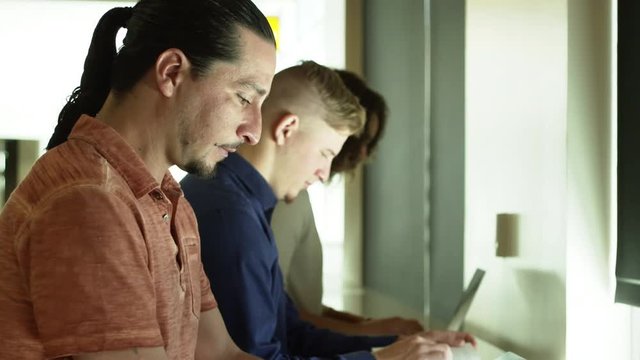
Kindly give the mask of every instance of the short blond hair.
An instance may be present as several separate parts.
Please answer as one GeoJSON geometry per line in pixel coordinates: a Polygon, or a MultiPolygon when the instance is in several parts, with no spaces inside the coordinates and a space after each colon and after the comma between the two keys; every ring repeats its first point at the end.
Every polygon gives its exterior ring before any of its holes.
{"type": "Polygon", "coordinates": [[[288,107],[295,103],[305,102],[305,93],[310,93],[314,100],[319,100],[319,104],[323,111],[321,117],[329,126],[338,131],[350,134],[359,134],[365,125],[365,110],[360,104],[358,98],[352,94],[335,71],[313,61],[304,61],[299,64],[283,70],[276,74],[273,84],[271,98],[281,103],[284,107],[288,107]]]}

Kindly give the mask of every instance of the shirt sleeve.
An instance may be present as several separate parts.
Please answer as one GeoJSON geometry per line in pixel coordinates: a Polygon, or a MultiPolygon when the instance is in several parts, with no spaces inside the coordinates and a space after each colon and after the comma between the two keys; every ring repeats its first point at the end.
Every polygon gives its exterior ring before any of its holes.
{"type": "Polygon", "coordinates": [[[256,241],[256,235],[265,232],[258,221],[252,221],[253,214],[243,209],[235,208],[224,208],[205,212],[197,211],[202,248],[202,260],[205,271],[209,278],[221,312],[230,335],[240,348],[257,356],[267,359],[275,359],[282,351],[281,344],[274,337],[276,332],[277,314],[278,309],[271,296],[270,289],[272,284],[270,268],[260,250],[250,244],[256,241]]]}
{"type": "Polygon", "coordinates": [[[204,312],[213,309],[217,307],[217,302],[212,292],[210,283],[203,268],[201,264],[200,271],[201,298],[201,312],[204,312]]]}
{"type": "MultiPolygon", "coordinates": [[[[201,241],[199,236],[197,236],[197,240],[193,244],[193,248],[197,249],[197,254],[189,254],[198,259],[197,264],[194,268],[194,272],[198,273],[197,281],[199,282],[200,288],[200,312],[205,312],[213,309],[217,307],[217,302],[212,292],[210,282],[204,270],[201,259],[201,241]]],[[[189,227],[197,230],[198,226],[196,216],[190,203],[184,198],[182,198],[178,206],[180,206],[182,211],[186,212],[189,216],[184,217],[189,222],[189,227]]]]}
{"type": "Polygon", "coordinates": [[[300,319],[298,312],[290,298],[285,293],[284,300],[286,303],[286,316],[288,336],[291,352],[297,354],[313,354],[319,356],[325,356],[333,354],[359,352],[366,351],[370,351],[375,347],[383,347],[389,345],[397,340],[397,336],[349,336],[334,332],[329,330],[316,328],[311,324],[300,319]]]}
{"type": "Polygon", "coordinates": [[[18,247],[20,265],[27,281],[32,301],[35,320],[47,357],[56,357],[79,353],[122,349],[132,347],[151,347],[164,345],[155,314],[155,300],[153,282],[148,267],[146,244],[136,220],[135,210],[116,195],[108,192],[98,186],[88,185],[71,187],[55,195],[34,213],[18,247]]]}
{"type": "MultiPolygon", "coordinates": [[[[286,314],[280,310],[282,298],[274,298],[271,291],[273,284],[273,269],[256,240],[256,236],[263,234],[265,230],[258,219],[249,211],[239,208],[225,208],[199,214],[199,226],[202,243],[202,258],[205,270],[210,279],[221,312],[230,335],[240,348],[261,358],[278,360],[293,359],[322,359],[318,356],[329,359],[362,359],[370,360],[374,358],[367,350],[340,355],[324,351],[320,354],[313,354],[311,350],[304,354],[298,354],[292,351],[276,337],[277,327],[288,325],[284,318],[278,319],[286,314]]],[[[320,340],[334,340],[330,337],[319,336],[308,341],[320,340]]],[[[316,344],[315,349],[320,349],[329,343],[316,344]]],[[[306,331],[311,329],[299,327],[306,331]]],[[[303,338],[305,334],[297,334],[303,338]]],[[[334,334],[336,338],[343,336],[334,334]]]]}

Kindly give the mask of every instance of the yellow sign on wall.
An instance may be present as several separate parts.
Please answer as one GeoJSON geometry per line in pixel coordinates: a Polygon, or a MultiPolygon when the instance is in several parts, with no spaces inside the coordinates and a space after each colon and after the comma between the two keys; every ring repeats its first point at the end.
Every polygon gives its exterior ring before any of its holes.
{"type": "Polygon", "coordinates": [[[267,19],[273,31],[276,42],[276,48],[278,48],[280,43],[280,21],[278,16],[267,16],[267,19]]]}

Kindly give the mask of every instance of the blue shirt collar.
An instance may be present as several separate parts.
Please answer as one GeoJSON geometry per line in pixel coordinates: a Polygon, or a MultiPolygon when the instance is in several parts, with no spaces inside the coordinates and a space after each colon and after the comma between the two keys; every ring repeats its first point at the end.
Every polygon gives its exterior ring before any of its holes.
{"type": "Polygon", "coordinates": [[[264,177],[245,159],[240,154],[230,153],[228,158],[221,162],[218,166],[224,166],[232,173],[237,176],[238,180],[243,186],[260,204],[269,221],[270,221],[271,216],[270,216],[277,202],[277,199],[271,187],[264,177]]]}

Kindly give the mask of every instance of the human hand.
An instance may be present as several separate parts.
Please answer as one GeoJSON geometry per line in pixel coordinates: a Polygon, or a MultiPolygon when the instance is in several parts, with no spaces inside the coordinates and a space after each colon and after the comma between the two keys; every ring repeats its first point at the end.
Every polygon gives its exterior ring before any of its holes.
{"type": "Polygon", "coordinates": [[[374,319],[364,321],[358,324],[366,331],[363,332],[372,335],[412,335],[416,333],[424,331],[423,327],[417,320],[411,319],[406,319],[398,317],[390,317],[392,318],[374,319]]]}
{"type": "Polygon", "coordinates": [[[451,346],[461,346],[468,342],[470,343],[476,348],[477,343],[475,338],[471,334],[464,332],[445,331],[435,330],[431,330],[418,334],[423,337],[434,341],[438,343],[443,343],[447,344],[451,346]]]}
{"type": "Polygon", "coordinates": [[[373,355],[376,360],[452,360],[453,356],[449,345],[442,343],[437,343],[433,340],[420,335],[413,335],[404,337],[390,345],[374,352],[373,355]]]}

